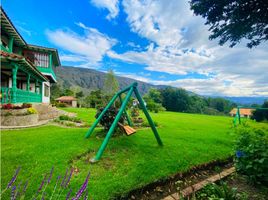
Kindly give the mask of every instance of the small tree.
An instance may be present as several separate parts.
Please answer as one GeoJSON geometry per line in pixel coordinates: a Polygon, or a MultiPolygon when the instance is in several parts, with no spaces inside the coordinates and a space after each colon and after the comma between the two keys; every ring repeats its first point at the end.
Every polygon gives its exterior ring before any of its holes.
{"type": "Polygon", "coordinates": [[[103,87],[104,94],[111,97],[112,96],[119,90],[119,84],[117,80],[115,75],[114,74],[113,70],[109,70],[107,74],[106,73],[106,78],[104,84],[104,89],[103,87]]]}

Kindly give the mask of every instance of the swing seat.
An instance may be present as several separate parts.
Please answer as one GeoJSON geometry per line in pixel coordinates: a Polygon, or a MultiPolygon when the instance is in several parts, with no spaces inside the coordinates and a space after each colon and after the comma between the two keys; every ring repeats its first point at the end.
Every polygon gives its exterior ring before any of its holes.
{"type": "Polygon", "coordinates": [[[135,129],[127,125],[124,125],[120,123],[118,123],[119,126],[122,131],[128,136],[129,136],[135,133],[137,131],[135,129]]]}

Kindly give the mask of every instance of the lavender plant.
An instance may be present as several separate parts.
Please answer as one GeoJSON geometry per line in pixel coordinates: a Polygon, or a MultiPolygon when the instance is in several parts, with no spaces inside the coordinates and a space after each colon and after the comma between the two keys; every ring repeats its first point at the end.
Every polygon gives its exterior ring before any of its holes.
{"type": "MultiPolygon", "coordinates": [[[[33,200],[38,199],[50,199],[48,200],[57,199],[62,199],[62,193],[66,191],[68,188],[68,192],[66,196],[66,200],[72,199],[73,200],[84,199],[88,199],[88,189],[87,187],[90,174],[89,172],[84,182],[77,192],[76,192],[74,197],[70,197],[72,196],[72,189],[68,187],[71,181],[73,175],[74,169],[72,168],[71,167],[70,172],[67,168],[65,174],[61,179],[61,175],[58,175],[53,186],[49,186],[53,181],[54,183],[53,179],[54,167],[52,167],[50,171],[50,173],[45,173],[44,177],[43,177],[41,182],[37,188],[36,192],[34,194],[31,199],[33,200]],[[47,192],[47,187],[53,188],[52,192],[47,192]]],[[[1,193],[1,198],[2,200],[2,196],[5,191],[10,190],[10,192],[6,194],[5,199],[10,195],[10,199],[13,200],[19,199],[22,200],[26,198],[26,191],[29,185],[29,180],[28,178],[25,182],[21,180],[16,186],[16,180],[18,179],[18,175],[22,167],[18,167],[15,172],[11,179],[8,183],[6,188],[1,193]]]]}

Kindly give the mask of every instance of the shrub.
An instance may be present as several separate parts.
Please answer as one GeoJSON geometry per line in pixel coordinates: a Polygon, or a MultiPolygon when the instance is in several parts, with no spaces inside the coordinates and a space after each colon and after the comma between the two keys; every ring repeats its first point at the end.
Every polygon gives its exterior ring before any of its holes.
{"type": "Polygon", "coordinates": [[[9,104],[11,103],[2,105],[2,109],[12,109],[13,108],[13,104],[9,104]]]}
{"type": "Polygon", "coordinates": [[[56,103],[56,106],[59,107],[67,107],[67,104],[65,103],[56,103]]]}
{"type": "Polygon", "coordinates": [[[220,184],[218,185],[214,183],[209,184],[196,194],[196,199],[199,199],[203,200],[207,199],[220,200],[242,200],[247,199],[247,198],[246,194],[242,193],[241,194],[238,192],[236,188],[232,188],[228,186],[226,182],[220,181],[220,184]]]}
{"type": "Polygon", "coordinates": [[[21,107],[24,108],[31,108],[32,106],[32,104],[28,103],[23,103],[21,107]]]}
{"type": "Polygon", "coordinates": [[[131,117],[138,117],[140,115],[139,112],[139,108],[135,107],[132,107],[131,110],[131,117]]]}
{"type": "Polygon", "coordinates": [[[37,114],[38,113],[36,109],[31,107],[27,109],[27,114],[37,114]]]}
{"type": "Polygon", "coordinates": [[[59,120],[71,121],[74,122],[78,123],[82,123],[82,120],[80,118],[67,116],[68,115],[61,115],[60,117],[59,115],[59,120]]]}
{"type": "MultiPolygon", "coordinates": [[[[111,126],[114,121],[115,118],[118,112],[118,109],[114,108],[116,107],[112,107],[110,108],[109,108],[103,116],[100,121],[100,124],[105,128],[103,129],[108,130],[111,126]]],[[[96,113],[95,118],[98,118],[99,114],[100,115],[104,108],[101,108],[97,110],[97,115],[96,113]]],[[[124,123],[124,116],[122,115],[119,121],[120,123],[124,123]]]]}
{"type": "Polygon", "coordinates": [[[242,127],[238,127],[237,131],[239,135],[235,146],[236,154],[235,161],[235,165],[237,172],[246,175],[250,182],[259,184],[264,183],[268,184],[268,136],[263,130],[255,129],[251,128],[244,123],[242,127]]]}

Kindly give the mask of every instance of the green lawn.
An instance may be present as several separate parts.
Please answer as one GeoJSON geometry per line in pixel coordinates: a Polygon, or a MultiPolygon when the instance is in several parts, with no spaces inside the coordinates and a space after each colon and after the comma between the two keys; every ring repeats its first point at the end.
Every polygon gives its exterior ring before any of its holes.
{"type": "MultiPolygon", "coordinates": [[[[20,130],[2,131],[1,136],[2,141],[1,148],[1,184],[4,189],[17,167],[21,166],[22,170],[17,182],[30,176],[34,177],[30,183],[27,194],[32,193],[37,190],[44,174],[49,172],[52,166],[56,167],[53,181],[47,189],[49,194],[56,178],[56,175],[65,173],[66,168],[73,167],[77,167],[80,171],[72,178],[70,187],[77,191],[89,171],[91,172],[91,177],[89,183],[89,195],[95,199],[108,199],[113,196],[127,192],[135,188],[142,186],[158,179],[163,178],[175,173],[184,171],[198,164],[205,163],[215,159],[222,159],[231,155],[232,151],[234,136],[230,130],[232,123],[232,118],[227,117],[167,112],[162,113],[152,114],[152,118],[159,124],[158,130],[164,144],[163,148],[158,146],[153,134],[150,129],[144,129],[140,130],[135,134],[129,137],[125,136],[111,139],[101,160],[95,164],[91,164],[87,161],[95,154],[103,139],[98,137],[94,134],[88,139],[83,138],[87,130],[84,128],[66,128],[50,125],[34,128],[20,130]]],[[[78,113],[78,117],[90,123],[94,121],[95,110],[91,109],[83,109],[65,108],[65,110],[78,113]]],[[[255,124],[253,125],[268,130],[268,124],[255,124]]],[[[64,199],[68,190],[62,193],[64,199]]]]}

